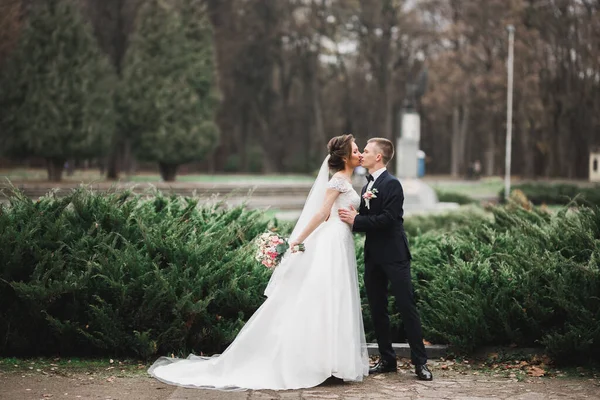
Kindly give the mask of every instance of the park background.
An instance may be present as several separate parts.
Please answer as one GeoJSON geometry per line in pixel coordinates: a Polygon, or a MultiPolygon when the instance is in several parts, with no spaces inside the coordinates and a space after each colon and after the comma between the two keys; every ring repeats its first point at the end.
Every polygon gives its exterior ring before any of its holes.
{"type": "MultiPolygon", "coordinates": [[[[276,1],[146,0],[3,0],[0,15],[0,167],[4,178],[0,220],[0,355],[128,356],[149,359],[162,354],[212,353],[222,351],[260,303],[269,273],[254,260],[253,238],[268,229],[289,234],[292,222],[277,217],[286,193],[302,201],[323,158],[328,137],[352,132],[360,145],[374,135],[399,140],[401,119],[408,106],[421,115],[421,149],[426,153],[424,181],[436,189],[439,201],[464,204],[452,213],[409,215],[406,226],[414,257],[413,276],[427,340],[466,354],[488,345],[542,348],[556,363],[583,364],[600,359],[600,189],[594,180],[592,159],[600,142],[600,46],[600,4],[587,0],[276,1]],[[502,192],[505,170],[508,25],[515,27],[512,175],[515,191],[509,196],[502,192]],[[232,196],[243,197],[242,204],[230,201],[232,196]]],[[[402,341],[401,320],[390,304],[397,341],[402,341]]],[[[363,239],[356,235],[357,256],[361,273],[363,239]]],[[[369,316],[364,312],[368,338],[373,339],[369,316]]]]}

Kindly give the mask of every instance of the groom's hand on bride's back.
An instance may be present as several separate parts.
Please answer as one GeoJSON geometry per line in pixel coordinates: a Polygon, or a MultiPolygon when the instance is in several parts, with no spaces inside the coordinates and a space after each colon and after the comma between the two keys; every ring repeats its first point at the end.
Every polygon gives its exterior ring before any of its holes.
{"type": "Polygon", "coordinates": [[[340,208],[338,211],[339,216],[342,221],[352,226],[354,224],[354,220],[356,216],[358,213],[354,207],[350,205],[350,209],[340,208]]]}

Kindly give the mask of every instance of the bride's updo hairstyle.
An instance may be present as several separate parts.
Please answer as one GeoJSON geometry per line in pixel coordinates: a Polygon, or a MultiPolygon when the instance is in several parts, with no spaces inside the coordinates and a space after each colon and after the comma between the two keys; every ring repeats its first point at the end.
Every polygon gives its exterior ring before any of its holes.
{"type": "Polygon", "coordinates": [[[352,144],[354,141],[353,135],[349,134],[333,137],[328,143],[327,147],[330,157],[328,161],[328,165],[330,169],[336,172],[340,171],[345,169],[345,164],[346,160],[350,158],[352,151],[352,144]]]}

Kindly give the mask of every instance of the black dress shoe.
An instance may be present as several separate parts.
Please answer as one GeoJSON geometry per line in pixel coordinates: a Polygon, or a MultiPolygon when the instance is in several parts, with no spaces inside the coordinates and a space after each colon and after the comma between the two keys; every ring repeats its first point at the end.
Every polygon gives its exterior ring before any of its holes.
{"type": "Polygon", "coordinates": [[[394,362],[388,362],[382,361],[380,360],[377,364],[369,369],[369,374],[388,373],[393,372],[397,372],[397,364],[394,362]]]}
{"type": "Polygon", "coordinates": [[[417,375],[420,380],[430,381],[434,378],[431,372],[428,368],[427,365],[416,365],[415,370],[416,375],[417,375]]]}

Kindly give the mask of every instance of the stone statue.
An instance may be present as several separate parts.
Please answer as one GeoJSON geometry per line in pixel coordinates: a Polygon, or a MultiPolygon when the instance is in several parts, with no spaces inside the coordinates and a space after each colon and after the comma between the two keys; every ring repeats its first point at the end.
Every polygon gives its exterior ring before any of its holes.
{"type": "Polygon", "coordinates": [[[409,81],[406,84],[406,95],[404,101],[404,106],[405,110],[410,111],[416,110],[417,106],[419,103],[420,99],[425,92],[427,85],[428,76],[428,72],[426,68],[423,68],[420,72],[415,82],[409,81]]]}

